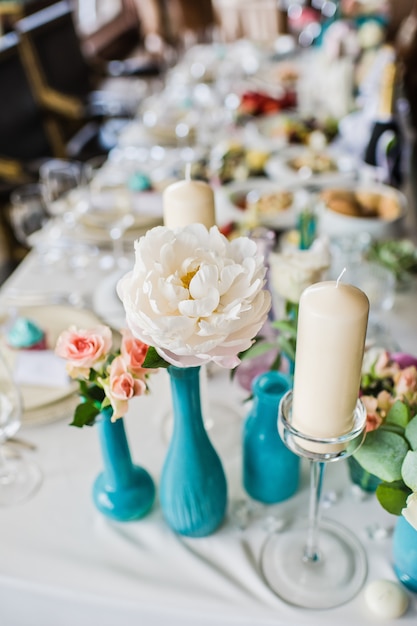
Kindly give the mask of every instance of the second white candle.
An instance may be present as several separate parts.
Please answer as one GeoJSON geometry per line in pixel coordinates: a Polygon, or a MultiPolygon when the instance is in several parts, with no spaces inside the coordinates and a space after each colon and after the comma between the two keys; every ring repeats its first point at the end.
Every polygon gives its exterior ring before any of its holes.
{"type": "Polygon", "coordinates": [[[369,309],[368,297],[356,287],[334,281],[327,281],[312,285],[303,292],[300,301],[298,322],[293,394],[292,419],[293,426],[306,435],[321,438],[336,438],[351,431],[354,421],[354,413],[359,391],[369,309]]]}

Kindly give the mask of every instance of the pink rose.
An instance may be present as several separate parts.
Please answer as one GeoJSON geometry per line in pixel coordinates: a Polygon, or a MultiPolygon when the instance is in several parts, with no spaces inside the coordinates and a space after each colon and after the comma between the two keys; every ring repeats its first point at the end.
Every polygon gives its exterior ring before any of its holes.
{"type": "Polygon", "coordinates": [[[380,378],[392,377],[399,371],[400,367],[397,363],[392,360],[390,355],[387,351],[383,351],[378,357],[375,363],[375,374],[380,378]]]}
{"type": "Polygon", "coordinates": [[[384,390],[380,392],[377,397],[378,408],[382,415],[385,417],[393,405],[395,401],[392,395],[388,391],[384,390]]]}
{"type": "Polygon", "coordinates": [[[382,423],[382,419],[378,412],[378,401],[376,397],[370,396],[362,396],[361,399],[365,407],[367,413],[366,424],[366,433],[377,429],[382,423]]]}
{"type": "Polygon", "coordinates": [[[144,361],[148,350],[148,345],[144,343],[140,340],[135,338],[128,328],[122,331],[121,355],[129,371],[136,377],[144,378],[144,375],[150,371],[142,367],[144,361]]]}
{"type": "Polygon", "coordinates": [[[62,332],[58,338],[55,349],[55,353],[68,361],[67,368],[68,373],[74,378],[79,376],[87,378],[90,369],[105,359],[112,346],[112,336],[110,328],[104,325],[100,325],[92,329],[77,329],[74,325],[62,332]]]}
{"type": "Polygon", "coordinates": [[[411,366],[399,371],[394,377],[396,393],[398,397],[408,397],[413,395],[417,390],[417,369],[415,366],[411,366]]]}
{"type": "Polygon", "coordinates": [[[146,383],[141,379],[134,378],[132,374],[128,371],[127,366],[122,357],[118,356],[112,362],[110,368],[110,373],[109,384],[102,383],[113,409],[112,421],[125,415],[128,408],[128,400],[135,396],[143,394],[146,390],[146,383]]]}

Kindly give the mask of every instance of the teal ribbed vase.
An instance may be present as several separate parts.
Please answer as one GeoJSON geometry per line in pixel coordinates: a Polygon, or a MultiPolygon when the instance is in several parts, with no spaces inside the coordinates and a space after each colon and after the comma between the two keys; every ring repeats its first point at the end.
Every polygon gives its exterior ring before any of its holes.
{"type": "Polygon", "coordinates": [[[203,537],[211,534],[220,526],[225,517],[227,505],[227,485],[222,463],[205,430],[201,408],[200,395],[199,367],[179,368],[171,365],[168,369],[171,387],[174,423],[172,436],[162,471],[159,490],[161,507],[165,519],[171,529],[182,535],[192,537],[203,537]]]}

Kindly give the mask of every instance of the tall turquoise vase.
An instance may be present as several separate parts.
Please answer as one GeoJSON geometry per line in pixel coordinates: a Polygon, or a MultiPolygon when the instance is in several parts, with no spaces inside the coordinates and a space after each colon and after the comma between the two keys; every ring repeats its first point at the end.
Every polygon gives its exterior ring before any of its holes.
{"type": "Polygon", "coordinates": [[[250,497],[265,504],[272,504],[286,500],[295,494],[299,486],[300,470],[300,457],[291,452],[280,438],[277,427],[279,403],[285,393],[292,388],[292,378],[276,371],[269,371],[258,376],[253,383],[253,403],[243,427],[243,486],[250,497]]]}
{"type": "Polygon", "coordinates": [[[179,368],[171,365],[168,369],[170,379],[174,420],[172,436],[162,471],[159,490],[161,508],[165,519],[171,529],[182,535],[190,537],[203,537],[211,534],[219,527],[225,517],[227,505],[227,484],[222,464],[205,430],[201,408],[200,396],[199,367],[179,368]]]}
{"type": "Polygon", "coordinates": [[[93,500],[98,510],[108,517],[118,521],[129,521],[139,519],[146,515],[152,507],[155,497],[155,485],[149,473],[143,468],[132,463],[130,452],[124,425],[123,418],[111,422],[112,410],[110,406],[101,412],[96,421],[96,426],[98,431],[103,463],[103,470],[96,479],[93,486],[93,500]]]}
{"type": "Polygon", "coordinates": [[[399,580],[409,589],[414,592],[417,592],[417,530],[401,515],[397,520],[393,536],[393,560],[394,570],[399,580]]]}

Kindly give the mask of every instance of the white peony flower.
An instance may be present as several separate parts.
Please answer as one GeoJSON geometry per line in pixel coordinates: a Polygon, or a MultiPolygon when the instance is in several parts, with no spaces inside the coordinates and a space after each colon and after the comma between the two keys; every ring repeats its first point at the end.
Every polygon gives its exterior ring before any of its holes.
{"type": "Polygon", "coordinates": [[[417,530],[417,491],[409,495],[407,499],[407,506],[402,510],[402,514],[409,523],[411,525],[417,530]]]}
{"type": "Polygon", "coordinates": [[[271,271],[271,284],[276,293],[280,295],[283,299],[294,303],[298,303],[302,293],[309,286],[323,279],[323,272],[330,267],[330,253],[327,239],[316,239],[308,250],[295,250],[284,253],[273,253],[269,256],[271,271]]]}
{"type": "Polygon", "coordinates": [[[119,281],[117,290],[125,308],[127,324],[135,337],[154,347],[167,362],[180,367],[197,366],[212,361],[223,367],[232,368],[239,363],[238,353],[249,348],[265,321],[270,307],[270,293],[264,289],[266,269],[262,257],[257,255],[257,245],[247,237],[240,237],[228,242],[215,225],[208,231],[202,224],[194,224],[181,229],[171,230],[162,226],[154,228],[134,244],[136,257],[134,268],[119,281]]]}

